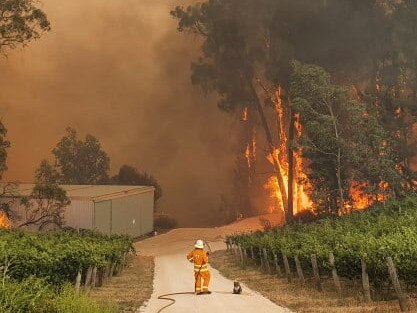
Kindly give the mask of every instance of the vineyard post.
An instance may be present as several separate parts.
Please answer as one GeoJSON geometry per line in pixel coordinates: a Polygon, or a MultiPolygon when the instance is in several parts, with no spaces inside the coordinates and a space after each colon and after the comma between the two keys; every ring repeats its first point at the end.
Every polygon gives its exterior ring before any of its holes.
{"type": "Polygon", "coordinates": [[[278,262],[278,258],[276,253],[274,251],[273,253],[274,263],[276,271],[278,277],[282,277],[282,273],[281,268],[278,262]]]}
{"type": "Polygon", "coordinates": [[[244,261],[243,251],[241,246],[242,245],[238,244],[238,249],[241,263],[241,267],[244,268],[245,268],[244,261]]]}
{"type": "Polygon", "coordinates": [[[84,288],[87,289],[90,285],[92,277],[92,270],[93,270],[92,266],[89,266],[88,270],[87,270],[84,284],[84,288]]]}
{"type": "Polygon", "coordinates": [[[305,283],[305,279],[303,273],[303,271],[298,257],[297,255],[294,257],[296,266],[297,273],[301,283],[302,284],[304,285],[305,283]]]}
{"type": "Polygon", "coordinates": [[[125,266],[126,268],[127,263],[126,265],[127,253],[128,252],[124,252],[123,257],[123,264],[122,262],[124,268],[125,266]]]}
{"type": "Polygon", "coordinates": [[[403,292],[400,284],[395,266],[395,265],[391,257],[387,257],[386,260],[388,268],[391,281],[393,285],[399,301],[400,307],[402,312],[405,312],[409,310],[409,305],[408,300],[406,296],[403,292]]]}
{"type": "Polygon", "coordinates": [[[96,287],[97,281],[97,266],[95,266],[93,267],[92,276],[91,287],[94,287],[92,288],[96,287]]]}
{"type": "Polygon", "coordinates": [[[122,262],[123,255],[119,255],[120,258],[119,259],[117,266],[117,274],[120,275],[122,274],[123,268],[123,262],[122,264],[123,260],[122,262]]]}
{"type": "Polygon", "coordinates": [[[316,254],[312,254],[311,256],[311,260],[313,272],[316,284],[316,287],[318,291],[322,291],[322,288],[320,278],[319,270],[317,261],[317,257],[316,254]]]}
{"type": "Polygon", "coordinates": [[[253,260],[255,260],[255,258],[253,246],[250,246],[251,258],[253,260]]]}
{"type": "Polygon", "coordinates": [[[96,286],[99,287],[103,286],[105,273],[105,268],[101,267],[99,269],[98,267],[97,274],[97,279],[96,286]]]}
{"type": "Polygon", "coordinates": [[[260,247],[259,249],[260,264],[260,268],[262,271],[264,267],[263,254],[262,250],[260,247]]]}
{"type": "Polygon", "coordinates": [[[75,293],[78,294],[79,294],[81,282],[82,273],[81,275],[81,269],[79,269],[76,276],[75,285],[75,293]]]}
{"type": "Polygon", "coordinates": [[[110,277],[111,265],[111,261],[108,261],[105,269],[103,282],[107,281],[110,277]]]}
{"type": "Polygon", "coordinates": [[[245,262],[244,261],[245,267],[246,268],[248,260],[247,249],[245,249],[247,248],[243,249],[244,254],[244,258],[245,262]]]}
{"type": "Polygon", "coordinates": [[[286,253],[282,251],[282,254],[284,266],[286,274],[287,279],[290,284],[292,281],[292,276],[291,271],[288,260],[286,253]]]}
{"type": "Polygon", "coordinates": [[[230,251],[229,246],[229,240],[228,239],[225,241],[226,245],[226,251],[229,252],[230,251]]]}
{"type": "Polygon", "coordinates": [[[271,270],[268,257],[267,249],[265,248],[263,248],[263,252],[265,267],[265,271],[269,274],[271,274],[271,270]]]}
{"type": "Polygon", "coordinates": [[[361,259],[362,277],[362,282],[364,293],[365,301],[369,302],[373,300],[371,298],[370,287],[369,276],[367,272],[367,266],[364,257],[362,258],[361,259]]]}
{"type": "Polygon", "coordinates": [[[333,280],[335,286],[338,292],[339,296],[343,295],[342,294],[342,292],[340,280],[338,275],[337,270],[335,266],[335,258],[333,252],[330,252],[329,255],[329,261],[331,268],[333,280]]]}
{"type": "Polygon", "coordinates": [[[116,263],[114,262],[112,262],[111,265],[110,273],[110,277],[113,277],[115,270],[116,263]]]}

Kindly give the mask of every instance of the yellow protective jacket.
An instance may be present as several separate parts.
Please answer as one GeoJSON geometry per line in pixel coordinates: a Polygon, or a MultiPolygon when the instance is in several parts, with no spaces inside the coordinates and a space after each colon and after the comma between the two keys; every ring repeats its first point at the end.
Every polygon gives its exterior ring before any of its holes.
{"type": "Polygon", "coordinates": [[[187,256],[188,261],[195,264],[194,265],[194,273],[199,273],[197,272],[203,273],[208,271],[208,257],[205,251],[201,249],[196,248],[190,252],[187,256]]]}

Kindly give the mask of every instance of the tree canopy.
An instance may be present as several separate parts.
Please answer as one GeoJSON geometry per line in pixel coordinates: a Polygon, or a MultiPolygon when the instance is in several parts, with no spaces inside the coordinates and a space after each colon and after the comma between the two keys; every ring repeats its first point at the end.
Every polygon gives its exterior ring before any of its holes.
{"type": "Polygon", "coordinates": [[[2,0],[0,3],[0,53],[6,53],[6,49],[13,49],[19,46],[23,46],[33,40],[40,38],[41,34],[50,30],[50,24],[45,13],[38,7],[39,3],[34,0],[2,0]]]}
{"type": "Polygon", "coordinates": [[[36,173],[36,177],[41,181],[52,181],[67,184],[106,184],[109,180],[108,172],[110,168],[110,159],[105,151],[101,147],[99,140],[90,134],[86,135],[84,140],[78,138],[78,135],[75,129],[68,127],[66,130],[66,135],[60,140],[52,151],[56,162],[55,166],[50,165],[47,161],[42,161],[40,167],[36,173]]]}
{"type": "Polygon", "coordinates": [[[155,202],[162,197],[162,189],[157,180],[151,175],[145,172],[140,172],[134,167],[128,165],[124,165],[120,167],[118,174],[117,174],[111,178],[111,183],[119,185],[132,185],[153,186],[155,189],[155,202]]]}
{"type": "MultiPolygon", "coordinates": [[[[253,128],[263,127],[268,148],[267,152],[273,160],[274,169],[287,214],[292,215],[292,194],[295,146],[302,152],[306,167],[314,186],[311,196],[317,197],[322,187],[319,204],[336,213],[349,203],[349,191],[355,183],[372,194],[378,194],[383,190],[397,196],[417,188],[417,176],[411,165],[411,159],[417,155],[417,42],[415,23],[417,12],[417,2],[410,0],[330,0],[326,1],[294,0],[208,0],[185,7],[178,7],[170,13],[178,20],[178,30],[201,38],[201,54],[191,65],[191,81],[207,93],[214,92],[219,95],[218,105],[223,111],[240,113],[243,109],[257,114],[257,120],[251,124],[253,128]],[[278,122],[278,136],[274,135],[273,114],[282,114],[278,122]],[[299,114],[300,129],[306,132],[299,139],[296,134],[296,118],[299,114]],[[289,177],[287,187],[283,182],[282,177],[289,177]],[[301,63],[294,67],[294,59],[301,63]],[[285,132],[284,140],[280,133],[285,132]]],[[[238,152],[245,157],[246,150],[238,152]]]]}

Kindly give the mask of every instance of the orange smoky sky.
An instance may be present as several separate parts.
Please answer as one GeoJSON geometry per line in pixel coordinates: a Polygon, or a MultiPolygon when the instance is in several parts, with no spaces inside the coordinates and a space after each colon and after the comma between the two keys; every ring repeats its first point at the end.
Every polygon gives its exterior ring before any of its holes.
{"type": "Polygon", "coordinates": [[[81,136],[90,133],[99,138],[105,151],[110,155],[112,174],[123,164],[130,164],[155,176],[162,186],[164,193],[160,209],[175,215],[182,225],[201,225],[215,223],[220,195],[230,188],[232,171],[234,162],[233,143],[234,124],[232,118],[217,109],[214,98],[206,99],[190,82],[190,62],[198,56],[199,41],[191,35],[179,34],[176,30],[176,22],[168,12],[177,5],[185,5],[191,1],[171,0],[74,0],[70,1],[42,0],[40,5],[47,14],[52,24],[52,31],[23,49],[10,51],[7,58],[0,58],[0,115],[8,130],[8,137],[12,144],[8,159],[9,168],[4,178],[8,180],[33,181],[34,171],[42,159],[51,158],[51,150],[62,136],[67,126],[75,127],[81,136]]]}

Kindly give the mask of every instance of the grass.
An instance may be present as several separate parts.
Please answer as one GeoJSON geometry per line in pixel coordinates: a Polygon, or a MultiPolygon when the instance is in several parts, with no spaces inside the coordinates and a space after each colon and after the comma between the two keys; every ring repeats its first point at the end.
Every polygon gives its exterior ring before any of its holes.
{"type": "Polygon", "coordinates": [[[113,303],[107,302],[112,299],[107,299],[104,301],[92,301],[91,297],[84,293],[77,295],[74,293],[73,286],[67,286],[55,301],[55,307],[57,313],[117,313],[118,309],[116,305],[112,302],[113,303]]]}
{"type": "MultiPolygon", "coordinates": [[[[210,255],[210,262],[212,266],[221,272],[221,274],[230,279],[242,282],[253,290],[258,292],[275,303],[288,308],[295,312],[306,313],[389,313],[400,312],[398,300],[378,301],[370,303],[365,303],[362,296],[360,282],[342,281],[343,293],[343,297],[339,297],[335,290],[331,280],[327,279],[322,281],[323,292],[320,292],[315,289],[312,280],[309,278],[304,286],[295,280],[291,284],[284,278],[279,278],[274,275],[263,274],[256,265],[248,266],[246,270],[242,269],[234,255],[225,251],[218,251],[210,255]]],[[[414,298],[410,300],[411,306],[411,312],[417,312],[417,302],[414,298]]]]}
{"type": "Polygon", "coordinates": [[[154,265],[154,261],[153,257],[137,256],[131,258],[128,263],[122,274],[114,277],[102,287],[95,289],[90,293],[92,297],[100,301],[110,299],[118,305],[120,311],[125,313],[134,312],[143,305],[143,303],[149,299],[153,290],[154,265]]]}

